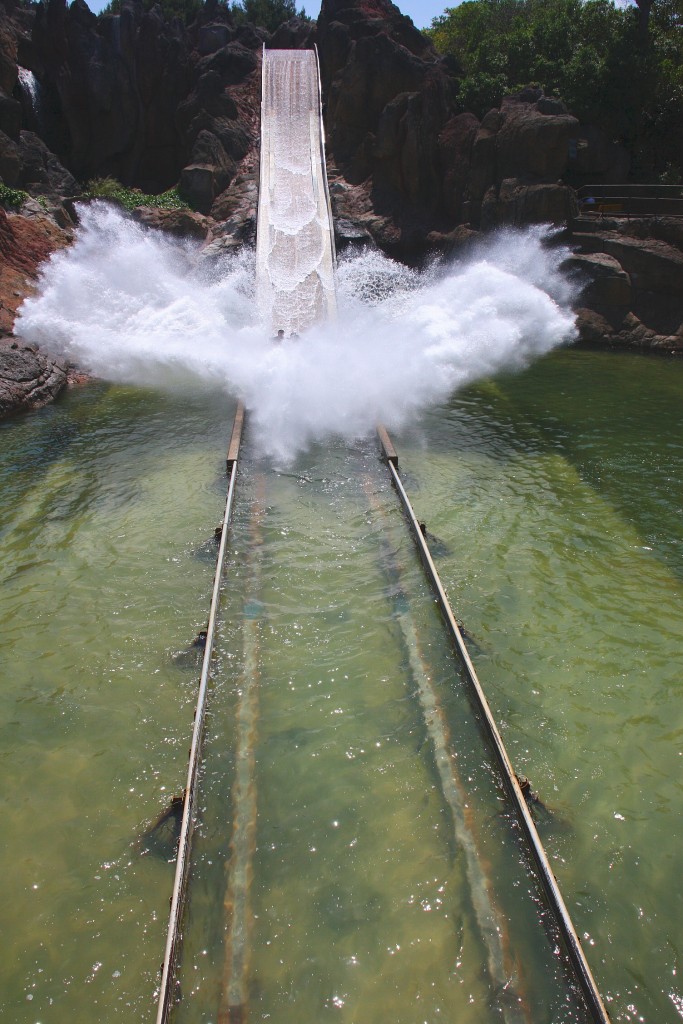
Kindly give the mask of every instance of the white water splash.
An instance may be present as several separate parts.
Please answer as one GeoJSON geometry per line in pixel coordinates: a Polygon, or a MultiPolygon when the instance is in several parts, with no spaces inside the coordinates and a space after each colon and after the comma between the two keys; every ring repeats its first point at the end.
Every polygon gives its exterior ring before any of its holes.
{"type": "Polygon", "coordinates": [[[254,253],[244,251],[215,265],[201,260],[198,245],[179,242],[140,226],[107,204],[95,203],[80,210],[82,221],[74,246],[55,254],[42,270],[39,294],[23,303],[15,330],[27,340],[62,354],[92,373],[111,380],[164,387],[201,383],[219,386],[244,399],[262,451],[285,461],[314,440],[336,433],[351,439],[370,433],[378,419],[397,429],[427,405],[443,400],[458,387],[504,368],[519,368],[573,336],[573,318],[568,309],[571,287],[557,269],[565,253],[544,247],[542,229],[503,233],[461,264],[437,267],[423,273],[409,270],[374,252],[343,260],[338,272],[338,321],[314,327],[300,338],[274,344],[254,305],[254,253]]]}

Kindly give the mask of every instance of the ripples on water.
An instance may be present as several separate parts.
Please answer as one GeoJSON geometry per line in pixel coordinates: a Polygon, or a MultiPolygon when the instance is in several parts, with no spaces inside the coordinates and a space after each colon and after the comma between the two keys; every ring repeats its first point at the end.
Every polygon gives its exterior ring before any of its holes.
{"type": "MultiPolygon", "coordinates": [[[[522,374],[473,386],[398,439],[401,462],[418,512],[441,543],[439,566],[460,617],[476,642],[476,663],[517,769],[526,773],[549,810],[539,825],[613,1020],[678,1020],[680,741],[681,578],[683,573],[681,402],[683,366],[639,357],[567,351],[550,356],[522,374]]],[[[0,972],[3,1014],[15,1021],[154,1019],[153,993],[162,952],[173,869],[162,855],[141,855],[136,839],[183,783],[197,672],[175,661],[204,622],[212,578],[211,560],[197,555],[222,514],[222,475],[230,413],[215,396],[180,399],[132,389],[94,385],[35,415],[3,424],[0,633],[3,680],[0,744],[6,795],[1,863],[5,885],[5,954],[0,972]]],[[[254,886],[253,1008],[282,1017],[418,1021],[423,1007],[483,1024],[502,1012],[485,979],[463,862],[449,824],[397,626],[400,599],[378,553],[385,530],[370,499],[374,492],[389,511],[391,553],[407,565],[418,610],[424,589],[387,484],[359,482],[374,467],[336,445],[301,458],[280,476],[270,470],[263,534],[262,636],[262,706],[257,739],[260,807],[254,886]]],[[[224,863],[229,854],[235,699],[243,659],[240,628],[253,469],[243,477],[226,604],[208,746],[192,923],[220,938],[206,954],[196,931],[188,940],[182,1019],[216,1003],[222,960],[224,863]]],[[[471,787],[475,829],[511,929],[515,990],[547,1009],[532,1020],[575,1020],[551,978],[546,992],[535,979],[549,949],[536,927],[527,889],[476,731],[467,726],[459,692],[441,657],[430,599],[416,615],[459,751],[458,769],[471,787]]]]}
{"type": "Polygon", "coordinates": [[[426,449],[420,459],[403,461],[419,477],[428,507],[419,510],[454,548],[454,558],[441,568],[467,624],[482,639],[486,656],[480,670],[503,723],[512,758],[557,811],[546,839],[580,933],[585,935],[589,958],[616,1020],[675,1020],[679,996],[677,955],[680,908],[674,894],[680,865],[675,814],[680,812],[681,707],[679,685],[682,629],[683,505],[683,367],[678,363],[636,356],[568,352],[546,359],[518,378],[502,378],[471,392],[430,415],[418,438],[426,449]]]}

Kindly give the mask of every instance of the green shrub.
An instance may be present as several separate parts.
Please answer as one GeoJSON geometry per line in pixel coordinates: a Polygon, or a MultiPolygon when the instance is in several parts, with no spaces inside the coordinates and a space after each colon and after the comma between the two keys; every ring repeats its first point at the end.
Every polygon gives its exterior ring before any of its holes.
{"type": "Polygon", "coordinates": [[[295,17],[308,22],[313,20],[307,16],[304,8],[297,12],[294,0],[235,0],[230,7],[230,11],[237,25],[250,23],[263,28],[272,33],[282,24],[295,17]]]}
{"type": "Polygon", "coordinates": [[[25,200],[29,198],[28,193],[24,191],[12,188],[0,183],[0,205],[6,208],[17,209],[21,207],[25,200]]]}
{"type": "Polygon", "coordinates": [[[127,188],[115,179],[109,177],[91,180],[87,185],[84,194],[85,198],[100,198],[116,202],[128,210],[143,206],[147,206],[170,210],[188,208],[187,204],[179,197],[177,189],[171,189],[159,195],[148,195],[137,189],[127,188]]]}
{"type": "MultiPolygon", "coordinates": [[[[203,5],[202,0],[143,0],[143,8],[147,12],[157,5],[166,19],[180,18],[187,25],[193,22],[203,5]]],[[[121,0],[111,0],[101,12],[100,16],[117,15],[121,14],[121,0]]]]}

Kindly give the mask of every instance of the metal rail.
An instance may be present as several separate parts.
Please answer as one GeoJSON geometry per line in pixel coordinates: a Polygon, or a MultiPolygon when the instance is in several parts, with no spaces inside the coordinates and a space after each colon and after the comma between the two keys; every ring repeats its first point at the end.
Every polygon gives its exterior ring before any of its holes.
{"type": "Polygon", "coordinates": [[[668,217],[683,217],[683,186],[663,185],[631,184],[609,185],[581,185],[576,191],[581,216],[604,217],[668,217]]]}
{"type": "Polygon", "coordinates": [[[434,590],[449,633],[464,666],[482,720],[500,767],[505,784],[527,841],[547,899],[553,912],[569,958],[591,1017],[596,1024],[610,1024],[609,1018],[551,867],[482,687],[475,670],[414,510],[398,473],[396,452],[384,427],[380,425],[378,431],[383,452],[395,487],[407,518],[424,567],[434,590]]]}
{"type": "MultiPolygon", "coordinates": [[[[394,604],[394,616],[399,626],[405,654],[416,689],[427,733],[431,742],[435,764],[443,797],[450,811],[456,847],[464,853],[465,872],[469,885],[473,909],[481,940],[486,951],[487,967],[493,994],[504,1024],[530,1024],[524,1002],[514,989],[519,982],[512,969],[508,952],[509,941],[506,933],[505,920],[496,907],[490,892],[491,886],[483,866],[473,831],[468,819],[468,801],[451,749],[448,724],[432,681],[432,675],[421,649],[419,635],[410,608],[409,599],[401,581],[402,571],[397,556],[392,552],[385,534],[381,542],[386,573],[391,585],[394,604]]],[[[380,517],[384,511],[366,480],[365,490],[374,512],[380,517]]],[[[397,457],[385,428],[377,428],[383,432],[382,445],[385,452],[397,457]]]]}
{"type": "Polygon", "coordinates": [[[223,520],[207,628],[204,654],[195,711],[181,826],[164,959],[158,1001],[156,1024],[166,1024],[174,1001],[173,994],[177,956],[179,950],[183,907],[189,872],[192,834],[194,826],[194,808],[205,715],[207,693],[217,615],[220,598],[220,589],[237,473],[239,448],[244,418],[244,405],[239,401],[236,411],[228,456],[229,483],[223,520]]]}
{"type": "Polygon", "coordinates": [[[251,915],[250,910],[250,893],[253,857],[256,845],[257,803],[255,745],[259,708],[260,661],[260,638],[263,615],[258,596],[261,589],[262,521],[265,511],[265,478],[262,473],[257,479],[257,493],[252,507],[250,576],[243,618],[243,647],[244,663],[236,710],[237,739],[235,779],[232,796],[232,828],[231,853],[226,864],[226,888],[224,902],[226,919],[223,975],[217,1020],[219,1024],[233,1024],[247,1019],[248,1003],[248,970],[251,915]]]}

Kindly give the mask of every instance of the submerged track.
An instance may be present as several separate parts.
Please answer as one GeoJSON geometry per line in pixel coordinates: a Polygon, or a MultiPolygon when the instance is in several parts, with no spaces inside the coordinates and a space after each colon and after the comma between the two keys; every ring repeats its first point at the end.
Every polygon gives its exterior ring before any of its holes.
{"type": "MultiPolygon", "coordinates": [[[[317,54],[313,51],[264,51],[263,70],[260,188],[257,240],[257,299],[268,329],[292,335],[336,314],[334,279],[334,240],[326,179],[317,54]]],[[[249,1003],[250,886],[258,809],[255,775],[254,740],[259,709],[260,635],[258,596],[261,577],[261,525],[263,494],[255,500],[252,517],[248,599],[243,611],[243,668],[236,711],[236,756],[230,854],[226,865],[224,951],[221,989],[217,1008],[219,1024],[246,1020],[249,1003]]],[[[465,853],[465,873],[496,1006],[491,1013],[508,1024],[528,1024],[530,1019],[517,989],[505,924],[491,896],[486,873],[468,818],[466,785],[456,771],[448,731],[406,596],[401,589],[401,567],[386,544],[382,555],[385,571],[393,580],[394,614],[430,741],[442,799],[450,814],[454,844],[465,853]]],[[[481,723],[539,883],[564,948],[565,963],[575,979],[587,1014],[595,1024],[609,1024],[609,1019],[492,714],[398,470],[398,456],[385,429],[378,428],[382,451],[452,642],[471,688],[476,716],[481,723]]],[[[167,1023],[174,1002],[176,967],[180,951],[184,909],[189,881],[192,834],[197,815],[196,796],[207,696],[226,547],[237,476],[244,411],[238,407],[227,459],[229,482],[197,700],[167,940],[159,997],[157,1024],[167,1023]]]]}
{"type": "MultiPolygon", "coordinates": [[[[247,596],[243,617],[243,675],[238,687],[236,769],[233,793],[231,852],[226,867],[226,924],[223,980],[218,1019],[221,1024],[246,1019],[249,999],[250,888],[258,806],[254,772],[254,737],[258,715],[260,619],[261,536],[265,481],[262,475],[252,512],[247,596]]],[[[492,992],[497,992],[498,1012],[506,1024],[530,1024],[523,1001],[517,994],[517,978],[505,925],[489,895],[490,887],[468,819],[467,791],[455,768],[448,730],[421,646],[421,640],[401,583],[402,567],[387,544],[380,547],[380,557],[395,602],[394,615],[422,711],[442,795],[451,815],[455,846],[464,853],[470,896],[486,958],[492,992]]],[[[546,901],[551,910],[571,969],[592,1022],[609,1024],[609,1019],[498,729],[397,467],[398,456],[386,431],[379,429],[381,450],[452,641],[472,691],[476,715],[481,723],[524,838],[546,901]]],[[[244,411],[238,407],[227,459],[229,482],[210,611],[206,645],[198,693],[166,949],[159,998],[157,1022],[163,1024],[170,1018],[176,988],[175,973],[181,945],[183,913],[189,881],[192,832],[196,818],[196,789],[225,553],[235,492],[244,411]]],[[[366,485],[370,507],[377,505],[366,485]]]]}

